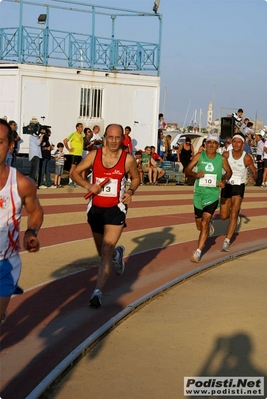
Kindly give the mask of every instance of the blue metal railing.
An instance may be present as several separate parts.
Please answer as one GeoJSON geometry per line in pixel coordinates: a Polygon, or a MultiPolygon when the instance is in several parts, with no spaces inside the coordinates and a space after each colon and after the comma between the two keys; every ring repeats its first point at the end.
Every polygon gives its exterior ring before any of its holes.
{"type": "Polygon", "coordinates": [[[136,72],[149,71],[159,74],[159,44],[133,41],[100,37],[77,33],[73,33],[50,29],[46,26],[44,29],[25,26],[20,28],[0,28],[0,61],[23,63],[28,63],[49,66],[62,66],[74,68],[93,70],[124,71],[132,71],[136,72]]]}

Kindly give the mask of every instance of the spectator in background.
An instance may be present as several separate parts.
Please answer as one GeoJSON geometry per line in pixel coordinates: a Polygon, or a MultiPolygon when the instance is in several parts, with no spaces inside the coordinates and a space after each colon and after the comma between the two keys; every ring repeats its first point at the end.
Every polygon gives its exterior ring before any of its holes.
{"type": "Polygon", "coordinates": [[[165,155],[164,153],[166,160],[171,161],[172,161],[172,153],[171,142],[172,138],[169,134],[164,137],[163,142],[165,150],[165,155]]]}
{"type": "Polygon", "coordinates": [[[202,151],[206,150],[206,143],[207,139],[205,137],[202,141],[202,143],[198,150],[198,152],[202,152],[202,151]]]}
{"type": "Polygon", "coordinates": [[[158,137],[157,152],[163,159],[164,157],[165,149],[163,140],[164,136],[163,138],[163,133],[162,129],[158,129],[158,137]]]}
{"type": "MultiPolygon", "coordinates": [[[[183,171],[184,175],[185,175],[185,170],[193,158],[194,156],[194,151],[193,146],[192,146],[190,137],[186,137],[185,142],[181,144],[180,145],[177,151],[177,161],[182,163],[183,167],[183,171]]],[[[187,176],[185,176],[185,181],[185,183],[188,179],[187,176]]]]}
{"type": "Polygon", "coordinates": [[[238,128],[242,128],[241,127],[244,122],[243,121],[243,109],[239,108],[241,109],[238,109],[237,113],[229,114],[227,114],[227,116],[232,117],[235,119],[235,124],[238,128]]]}
{"type": "Polygon", "coordinates": [[[264,167],[264,171],[262,181],[262,185],[263,187],[267,187],[267,138],[264,143],[264,149],[263,147],[264,152],[263,157],[264,167]]]}
{"type": "Polygon", "coordinates": [[[61,183],[61,177],[63,173],[64,167],[64,163],[66,159],[63,151],[64,147],[64,144],[60,142],[57,145],[57,149],[54,154],[53,156],[55,159],[55,180],[54,184],[55,188],[60,188],[62,187],[60,183],[61,183]]]}
{"type": "Polygon", "coordinates": [[[9,121],[9,124],[13,133],[14,140],[14,144],[12,156],[12,166],[16,168],[17,163],[16,161],[17,155],[19,151],[19,148],[18,143],[21,139],[18,134],[16,130],[17,129],[17,125],[15,121],[14,120],[10,120],[12,121],[9,121]]]}
{"type": "Polygon", "coordinates": [[[261,186],[262,184],[264,168],[264,163],[263,159],[264,151],[264,141],[261,134],[256,134],[255,139],[255,141],[257,145],[257,151],[256,155],[257,163],[257,177],[255,185],[257,186],[261,186]]]}
{"type": "Polygon", "coordinates": [[[131,155],[133,151],[132,140],[130,136],[131,128],[130,126],[126,126],[124,130],[123,140],[122,142],[122,146],[128,147],[128,151],[131,155]]]}
{"type": "Polygon", "coordinates": [[[55,188],[55,187],[52,183],[49,167],[49,162],[51,158],[51,151],[53,148],[52,144],[50,142],[50,138],[51,132],[49,128],[45,127],[44,128],[45,133],[42,140],[41,145],[42,158],[39,165],[39,169],[38,186],[41,189],[51,188],[55,188]],[[44,183],[44,178],[46,182],[46,186],[44,183]]]}
{"type": "Polygon", "coordinates": [[[10,166],[12,165],[13,157],[14,147],[14,143],[12,143],[7,153],[6,158],[6,165],[10,166]]]}
{"type": "Polygon", "coordinates": [[[45,127],[40,127],[39,132],[36,134],[31,134],[29,140],[29,160],[31,163],[31,167],[29,175],[29,177],[38,182],[39,169],[40,161],[42,158],[41,144],[46,131],[45,127]]]}
{"type": "Polygon", "coordinates": [[[91,142],[93,135],[93,133],[91,129],[87,127],[87,128],[84,129],[83,146],[83,151],[82,158],[84,158],[93,148],[93,143],[91,142]]]}
{"type": "Polygon", "coordinates": [[[245,139],[244,148],[243,148],[245,152],[251,155],[252,155],[251,143],[251,139],[249,137],[245,137],[245,139]]]}
{"type": "Polygon", "coordinates": [[[69,175],[69,186],[76,188],[76,183],[73,182],[71,176],[77,165],[81,162],[82,158],[83,148],[83,136],[84,138],[83,129],[83,124],[81,123],[77,123],[76,126],[76,131],[72,133],[66,138],[63,141],[64,144],[68,152],[69,151],[71,155],[71,167],[69,175]]]}
{"type": "Polygon", "coordinates": [[[164,116],[161,112],[159,115],[158,125],[158,129],[166,129],[166,124],[164,120],[164,116]]]}
{"type": "Polygon", "coordinates": [[[156,184],[159,179],[164,176],[165,172],[165,169],[158,167],[162,164],[163,160],[155,151],[155,147],[153,146],[151,146],[151,161],[152,171],[155,167],[157,171],[157,175],[155,179],[154,173],[153,176],[154,176],[153,183],[156,184]]]}
{"type": "Polygon", "coordinates": [[[144,173],[148,173],[149,184],[153,184],[153,181],[156,181],[157,177],[157,169],[155,168],[152,169],[151,160],[151,148],[150,146],[146,146],[144,152],[142,152],[142,168],[144,173]]]}
{"type": "Polygon", "coordinates": [[[243,123],[241,127],[240,128],[240,132],[244,134],[245,134],[245,130],[247,127],[247,123],[248,125],[249,119],[247,118],[245,118],[243,123]]]}
{"type": "Polygon", "coordinates": [[[91,140],[91,142],[93,145],[93,149],[96,149],[102,147],[103,143],[103,141],[99,135],[100,130],[100,126],[99,125],[95,125],[93,128],[93,136],[91,140]]]}
{"type": "Polygon", "coordinates": [[[139,175],[140,181],[140,185],[143,185],[144,184],[143,177],[142,160],[142,152],[140,151],[136,151],[135,156],[134,155],[137,164],[137,168],[139,175]]]}
{"type": "Polygon", "coordinates": [[[247,125],[244,130],[244,134],[249,137],[252,138],[251,136],[254,134],[253,125],[253,123],[249,121],[248,121],[247,125]]]}

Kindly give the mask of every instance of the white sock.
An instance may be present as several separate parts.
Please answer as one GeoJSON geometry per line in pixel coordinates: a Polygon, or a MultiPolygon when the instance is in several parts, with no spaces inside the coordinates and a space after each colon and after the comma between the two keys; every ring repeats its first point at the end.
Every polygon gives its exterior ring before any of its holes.
{"type": "Polygon", "coordinates": [[[202,251],[198,248],[196,251],[198,254],[201,254],[202,251]]]}
{"type": "Polygon", "coordinates": [[[72,180],[69,176],[69,183],[72,183],[72,180]]]}
{"type": "Polygon", "coordinates": [[[225,240],[226,242],[230,242],[230,239],[226,238],[225,240]]]}

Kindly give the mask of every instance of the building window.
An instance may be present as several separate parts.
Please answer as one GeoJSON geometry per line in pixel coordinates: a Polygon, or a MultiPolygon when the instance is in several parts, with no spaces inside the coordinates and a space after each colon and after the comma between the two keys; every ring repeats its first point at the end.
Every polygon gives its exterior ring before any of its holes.
{"type": "Polygon", "coordinates": [[[84,86],[81,88],[80,107],[80,117],[83,118],[102,118],[102,111],[103,93],[103,89],[98,87],[92,87],[84,86]]]}

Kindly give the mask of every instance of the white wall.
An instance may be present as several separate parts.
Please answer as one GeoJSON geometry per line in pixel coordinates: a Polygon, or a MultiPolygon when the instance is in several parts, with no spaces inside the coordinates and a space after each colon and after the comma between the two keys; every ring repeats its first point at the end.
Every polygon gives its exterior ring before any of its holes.
{"type": "Polygon", "coordinates": [[[86,126],[92,127],[96,124],[100,125],[102,135],[106,126],[111,123],[117,123],[131,126],[132,130],[131,136],[136,144],[137,149],[142,148],[146,145],[157,145],[157,128],[159,97],[159,78],[150,76],[88,71],[81,71],[65,68],[45,67],[33,65],[19,64],[16,68],[11,70],[0,67],[0,116],[7,115],[9,120],[13,119],[18,123],[19,133],[23,140],[20,148],[20,152],[28,152],[28,136],[22,134],[22,127],[28,125],[33,116],[42,123],[41,116],[45,116],[44,123],[52,126],[52,132],[51,141],[55,144],[62,140],[75,130],[76,123],[80,121],[86,126]],[[89,85],[103,87],[103,119],[79,120],[80,89],[82,85],[89,85]]]}

